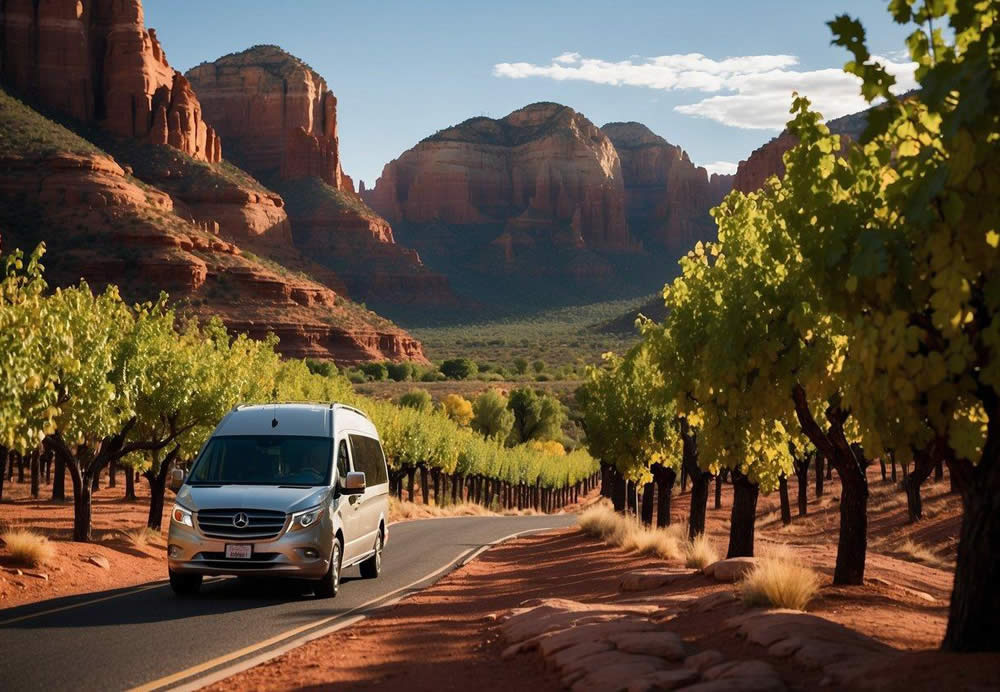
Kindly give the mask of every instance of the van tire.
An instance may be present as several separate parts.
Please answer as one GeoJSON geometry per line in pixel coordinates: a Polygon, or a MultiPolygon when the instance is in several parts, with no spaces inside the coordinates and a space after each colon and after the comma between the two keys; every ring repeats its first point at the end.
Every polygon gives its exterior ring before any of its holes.
{"type": "Polygon", "coordinates": [[[380,529],[377,534],[374,554],[369,558],[360,563],[360,573],[363,578],[370,579],[377,578],[381,572],[381,567],[383,544],[382,530],[380,529]]]}
{"type": "Polygon", "coordinates": [[[335,598],[339,592],[342,562],[342,549],[339,539],[334,539],[331,554],[330,567],[326,575],[316,582],[314,586],[314,593],[319,598],[335,598]]]}
{"type": "Polygon", "coordinates": [[[194,595],[199,592],[202,581],[202,574],[189,574],[179,573],[168,569],[170,586],[175,594],[179,596],[185,596],[194,595]]]}

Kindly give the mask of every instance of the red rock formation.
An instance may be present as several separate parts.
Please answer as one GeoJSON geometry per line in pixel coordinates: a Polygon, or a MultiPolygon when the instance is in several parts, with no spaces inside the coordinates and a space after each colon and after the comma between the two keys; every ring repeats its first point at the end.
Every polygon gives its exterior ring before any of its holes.
{"type": "Polygon", "coordinates": [[[246,168],[283,194],[292,224],[295,245],[313,259],[335,269],[353,294],[371,302],[445,304],[455,302],[444,277],[427,271],[416,252],[397,246],[390,225],[365,205],[354,191],[352,179],[341,170],[336,111],[337,101],[322,77],[300,60],[274,46],[259,46],[195,67],[186,74],[202,100],[207,116],[227,140],[227,146],[246,168]]]}
{"type": "MultiPolygon", "coordinates": [[[[783,177],[785,170],[783,155],[797,144],[797,138],[787,132],[783,132],[753,152],[748,159],[740,162],[732,187],[746,194],[760,189],[771,175],[783,177]]],[[[861,112],[832,120],[826,123],[832,133],[841,135],[849,139],[858,139],[867,125],[867,112],[861,112]]],[[[841,145],[847,145],[844,140],[841,145]]]]}
{"type": "Polygon", "coordinates": [[[634,248],[627,229],[621,169],[616,149],[596,126],[570,108],[552,103],[538,103],[516,111],[501,120],[477,117],[433,135],[385,166],[381,177],[365,197],[374,209],[393,222],[464,224],[505,223],[511,228],[549,229],[550,236],[561,244],[611,250],[626,250],[634,248]]]}
{"type": "Polygon", "coordinates": [[[0,15],[0,34],[2,38],[2,73],[4,81],[32,100],[86,122],[97,122],[113,133],[173,146],[195,158],[211,162],[221,161],[221,145],[213,129],[203,121],[200,104],[184,78],[170,68],[154,31],[145,29],[141,0],[7,0],[0,15]]]}
{"type": "Polygon", "coordinates": [[[640,123],[608,123],[602,129],[615,146],[621,161],[629,223],[634,234],[648,246],[658,245],[673,250],[685,250],[697,242],[715,237],[715,226],[708,212],[728,192],[731,176],[709,176],[704,168],[696,167],[681,148],[670,144],[640,123]]]}
{"type": "MultiPolygon", "coordinates": [[[[230,329],[262,336],[272,332],[280,336],[279,350],[286,355],[333,359],[342,363],[405,358],[424,361],[419,342],[394,325],[346,300],[327,285],[259,259],[189,221],[189,206],[203,212],[213,204],[233,209],[273,208],[289,229],[279,197],[242,186],[198,186],[198,179],[190,187],[204,192],[201,204],[189,193],[185,201],[179,201],[183,186],[163,190],[147,185],[141,186],[115,161],[66,130],[41,117],[0,90],[0,138],[4,143],[4,155],[0,159],[0,221],[6,248],[32,248],[43,239],[49,246],[46,277],[55,285],[74,283],[82,277],[97,288],[114,283],[128,300],[150,300],[165,289],[181,308],[203,317],[219,314],[230,329]],[[53,142],[67,149],[60,153],[47,153],[53,142]],[[31,131],[37,139],[18,138],[24,131],[31,131]]],[[[155,160],[153,168],[161,167],[165,159],[175,182],[193,174],[191,168],[217,170],[174,152],[147,147],[156,152],[169,152],[188,168],[172,167],[168,158],[155,160]]],[[[252,243],[253,220],[238,217],[231,222],[252,243]]]]}
{"type": "Polygon", "coordinates": [[[241,164],[256,175],[268,179],[278,174],[286,180],[317,176],[336,189],[345,189],[339,154],[336,113],[337,101],[324,80],[306,64],[275,46],[257,46],[242,52],[225,56],[212,63],[204,63],[187,72],[187,76],[201,99],[207,118],[227,140],[227,146],[237,153],[241,164]]]}

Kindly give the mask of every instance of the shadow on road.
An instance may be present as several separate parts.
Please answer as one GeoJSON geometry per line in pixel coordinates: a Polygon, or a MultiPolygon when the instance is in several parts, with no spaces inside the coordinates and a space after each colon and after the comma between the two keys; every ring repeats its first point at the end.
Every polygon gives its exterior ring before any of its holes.
{"type": "MultiPolygon", "coordinates": [[[[205,581],[198,595],[182,597],[175,596],[167,583],[135,593],[135,587],[103,591],[52,599],[0,611],[0,632],[57,627],[87,627],[152,623],[202,617],[279,606],[304,601],[314,601],[319,607],[310,610],[306,621],[317,614],[333,616],[349,608],[335,608],[336,600],[316,599],[309,584],[301,580],[240,577],[205,581]],[[108,599],[100,602],[90,603],[99,599],[108,599]],[[8,622],[23,617],[27,619],[8,622]]],[[[343,577],[342,584],[358,579],[358,577],[343,577]]],[[[294,614],[296,620],[302,615],[301,611],[294,614]]]]}

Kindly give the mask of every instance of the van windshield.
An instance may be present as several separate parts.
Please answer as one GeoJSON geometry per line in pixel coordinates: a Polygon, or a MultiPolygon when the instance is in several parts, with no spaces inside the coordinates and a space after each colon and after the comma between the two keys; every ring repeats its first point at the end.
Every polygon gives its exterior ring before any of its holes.
{"type": "Polygon", "coordinates": [[[190,485],[211,484],[286,485],[318,486],[329,484],[332,465],[332,439],[317,437],[250,435],[246,436],[219,436],[211,439],[198,459],[187,481],[190,485]]]}

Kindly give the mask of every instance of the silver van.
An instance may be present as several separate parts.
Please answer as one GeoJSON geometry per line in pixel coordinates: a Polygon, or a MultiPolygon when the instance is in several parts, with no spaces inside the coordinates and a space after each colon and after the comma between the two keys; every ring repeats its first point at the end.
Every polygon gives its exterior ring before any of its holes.
{"type": "Polygon", "coordinates": [[[279,576],[310,579],[318,597],[333,597],[338,593],[342,570],[357,563],[364,578],[379,577],[384,546],[388,538],[388,477],[385,457],[376,428],[363,411],[340,404],[295,404],[239,405],[224,417],[196,458],[186,478],[179,474],[171,480],[178,494],[171,515],[168,542],[168,568],[171,587],[179,596],[197,592],[205,575],[279,576]]]}

